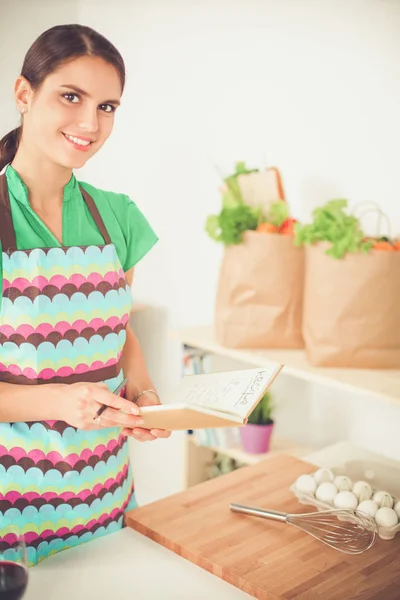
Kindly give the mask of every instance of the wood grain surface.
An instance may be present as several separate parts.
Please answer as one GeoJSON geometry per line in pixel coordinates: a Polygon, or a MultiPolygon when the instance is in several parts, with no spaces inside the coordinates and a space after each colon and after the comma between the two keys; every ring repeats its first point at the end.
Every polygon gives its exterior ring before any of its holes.
{"type": "Polygon", "coordinates": [[[360,555],[347,555],[332,549],[291,525],[233,513],[229,509],[230,502],[254,505],[292,513],[310,512],[313,508],[300,505],[288,488],[300,474],[315,471],[314,466],[289,456],[277,456],[198,485],[182,492],[131,511],[126,516],[127,525],[260,600],[400,600],[400,533],[391,541],[378,540],[371,549],[360,555]]]}

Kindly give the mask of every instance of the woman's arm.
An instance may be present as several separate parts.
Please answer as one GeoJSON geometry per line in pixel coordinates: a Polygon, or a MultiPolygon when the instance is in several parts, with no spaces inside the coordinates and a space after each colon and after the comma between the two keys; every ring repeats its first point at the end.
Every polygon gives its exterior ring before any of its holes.
{"type": "Polygon", "coordinates": [[[56,399],[58,392],[58,384],[51,384],[42,386],[32,385],[17,385],[5,383],[0,383],[0,422],[12,422],[35,421],[59,419],[56,399]]]}
{"type": "Polygon", "coordinates": [[[64,421],[74,427],[87,430],[118,426],[133,429],[142,422],[138,415],[140,409],[127,400],[111,393],[106,384],[80,382],[72,384],[19,385],[0,383],[0,422],[11,423],[50,420],[59,420],[64,421]],[[97,422],[96,415],[102,404],[108,407],[101,418],[101,422],[97,422]]]}
{"type": "MultiPolygon", "coordinates": [[[[156,390],[151,380],[147,370],[145,360],[138,341],[128,322],[126,333],[126,341],[123,349],[122,360],[122,366],[125,377],[128,377],[127,391],[126,395],[129,400],[133,400],[141,391],[148,389],[156,390]]],[[[134,267],[125,273],[129,286],[132,286],[134,271],[134,267]]],[[[156,396],[152,393],[153,400],[157,400],[156,396]]]]}
{"type": "MultiPolygon", "coordinates": [[[[138,341],[128,322],[127,329],[127,335],[122,356],[122,365],[125,376],[128,380],[126,396],[128,400],[133,400],[141,391],[151,389],[157,391],[148,373],[144,357],[138,341]]],[[[150,431],[141,428],[123,430],[125,433],[134,437],[140,441],[149,441],[157,438],[170,436],[170,431],[155,429],[150,431]]],[[[143,394],[136,402],[138,406],[147,406],[161,403],[158,398],[153,392],[148,394],[143,394]]],[[[132,285],[134,268],[125,273],[129,285],[132,285]]]]}

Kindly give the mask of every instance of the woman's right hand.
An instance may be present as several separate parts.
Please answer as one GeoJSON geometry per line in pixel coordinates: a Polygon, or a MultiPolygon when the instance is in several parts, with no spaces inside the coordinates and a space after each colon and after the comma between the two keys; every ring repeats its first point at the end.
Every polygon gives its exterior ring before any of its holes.
{"type": "Polygon", "coordinates": [[[55,386],[57,391],[53,400],[56,404],[57,418],[66,422],[70,425],[79,429],[88,430],[113,427],[135,428],[142,424],[139,407],[135,404],[110,392],[106,384],[81,382],[73,384],[63,384],[55,386]],[[108,406],[98,420],[96,413],[104,405],[108,406]]]}

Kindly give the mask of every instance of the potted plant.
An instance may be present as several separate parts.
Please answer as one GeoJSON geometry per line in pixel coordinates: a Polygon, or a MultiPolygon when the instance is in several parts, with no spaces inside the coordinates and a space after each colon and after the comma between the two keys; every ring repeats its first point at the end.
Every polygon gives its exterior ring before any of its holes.
{"type": "Polygon", "coordinates": [[[273,409],[272,405],[271,394],[268,390],[249,416],[247,424],[240,428],[240,432],[242,441],[243,449],[247,452],[254,454],[264,453],[269,451],[270,445],[270,441],[274,424],[272,416],[273,409]]]}

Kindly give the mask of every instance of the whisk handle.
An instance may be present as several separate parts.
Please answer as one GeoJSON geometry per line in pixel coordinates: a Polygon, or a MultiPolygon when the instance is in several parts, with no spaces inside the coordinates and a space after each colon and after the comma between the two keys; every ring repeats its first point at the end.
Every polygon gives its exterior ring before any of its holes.
{"type": "Polygon", "coordinates": [[[287,514],[285,513],[273,510],[269,510],[256,507],[247,506],[239,504],[234,503],[230,503],[230,509],[234,512],[238,512],[244,514],[275,520],[282,522],[286,522],[287,514]]]}

